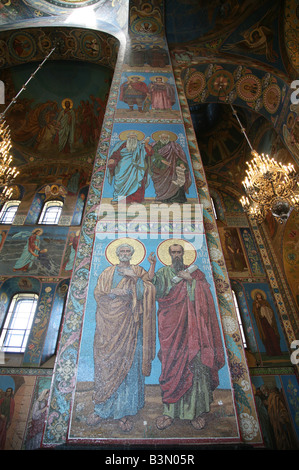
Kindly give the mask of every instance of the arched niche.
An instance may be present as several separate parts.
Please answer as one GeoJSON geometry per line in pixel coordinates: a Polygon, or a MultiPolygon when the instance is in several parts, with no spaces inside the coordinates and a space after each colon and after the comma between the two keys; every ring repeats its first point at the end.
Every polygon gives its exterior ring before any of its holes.
{"type": "Polygon", "coordinates": [[[19,180],[32,191],[34,183],[38,187],[41,181],[50,183],[54,180],[61,184],[65,184],[66,175],[70,175],[73,169],[78,168],[84,176],[83,186],[89,181],[98,144],[112,79],[120,45],[119,39],[109,33],[81,28],[51,27],[37,27],[4,31],[0,33],[0,39],[5,55],[5,61],[0,59],[1,78],[5,84],[5,105],[0,105],[0,112],[6,111],[5,118],[10,128],[13,147],[12,151],[14,163],[20,171],[19,180]],[[15,103],[6,110],[7,106],[22,88],[27,82],[26,88],[19,94],[15,103]],[[67,124],[64,118],[67,110],[71,120],[71,124],[67,124]],[[67,125],[69,126],[67,139],[63,134],[67,125]],[[44,63],[45,58],[55,49],[44,63]],[[32,81],[26,82],[33,75],[32,81]]]}

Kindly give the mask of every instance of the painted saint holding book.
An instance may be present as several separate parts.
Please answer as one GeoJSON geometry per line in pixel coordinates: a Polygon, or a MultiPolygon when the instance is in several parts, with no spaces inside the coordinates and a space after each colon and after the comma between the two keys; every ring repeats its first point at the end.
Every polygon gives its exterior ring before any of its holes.
{"type": "MultiPolygon", "coordinates": [[[[151,279],[156,288],[156,298],[158,302],[158,326],[160,346],[160,350],[158,354],[162,367],[160,378],[160,384],[164,409],[162,416],[157,416],[156,425],[161,430],[170,426],[176,418],[190,421],[195,430],[205,427],[204,413],[210,412],[210,405],[213,400],[213,392],[219,384],[218,372],[225,364],[224,353],[215,305],[209,285],[204,274],[194,263],[196,256],[196,251],[191,243],[181,240],[169,240],[163,241],[158,247],[157,254],[161,262],[165,265],[156,272],[151,279]]],[[[156,260],[155,255],[150,255],[149,261],[155,266],[156,260]]]]}

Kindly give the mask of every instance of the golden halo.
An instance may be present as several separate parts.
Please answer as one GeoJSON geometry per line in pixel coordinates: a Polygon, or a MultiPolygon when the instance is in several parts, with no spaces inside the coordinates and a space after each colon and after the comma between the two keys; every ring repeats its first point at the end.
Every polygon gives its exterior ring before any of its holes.
{"type": "Polygon", "coordinates": [[[2,303],[6,303],[8,301],[8,297],[6,293],[3,292],[0,297],[0,302],[2,303]]]}
{"type": "Polygon", "coordinates": [[[66,292],[67,292],[68,288],[68,285],[67,284],[63,284],[59,287],[59,291],[62,295],[63,294],[66,292]]]}
{"type": "Polygon", "coordinates": [[[137,265],[142,262],[145,256],[146,252],[145,248],[142,242],[132,238],[126,237],[124,238],[118,239],[111,242],[106,248],[106,257],[109,263],[113,265],[119,264],[119,259],[116,254],[116,248],[123,244],[128,244],[132,246],[135,250],[133,255],[130,261],[130,264],[137,265]]]}
{"type": "Polygon", "coordinates": [[[127,77],[128,79],[128,81],[133,80],[134,78],[138,78],[140,81],[145,81],[145,77],[138,75],[132,75],[127,77]]]}
{"type": "Polygon", "coordinates": [[[160,243],[157,249],[157,255],[160,261],[165,265],[171,265],[172,261],[169,252],[169,247],[174,244],[178,244],[184,247],[184,253],[183,260],[185,265],[189,266],[193,264],[196,260],[197,254],[195,247],[189,242],[185,240],[179,239],[169,239],[160,243]]]}
{"type": "Polygon", "coordinates": [[[55,184],[51,186],[51,189],[50,187],[52,194],[54,190],[55,191],[59,192],[59,186],[55,184]]]}
{"type": "Polygon", "coordinates": [[[151,136],[153,140],[158,141],[160,140],[160,136],[163,134],[169,135],[168,136],[170,141],[176,141],[178,137],[176,134],[170,131],[166,131],[167,130],[163,131],[157,131],[152,134],[152,136],[151,136]]]}
{"type": "Polygon", "coordinates": [[[145,135],[143,132],[134,130],[126,130],[128,131],[124,131],[119,134],[119,139],[125,141],[128,137],[130,135],[135,135],[139,141],[143,140],[145,136],[145,135]]]}
{"type": "MultiPolygon", "coordinates": [[[[260,37],[260,28],[255,28],[255,29],[251,31],[249,35],[250,41],[256,42],[254,38],[254,33],[256,33],[256,31],[259,35],[260,37]]],[[[259,38],[259,40],[258,43],[260,40],[259,38]]]]}
{"type": "Polygon", "coordinates": [[[68,101],[70,104],[70,110],[73,106],[73,101],[71,99],[67,98],[65,98],[62,102],[62,104],[61,102],[63,108],[65,109],[66,108],[65,103],[68,101]]]}
{"type": "Polygon", "coordinates": [[[33,234],[37,233],[38,231],[41,232],[42,235],[43,231],[41,228],[37,228],[33,230],[32,233],[33,234]]]}
{"type": "Polygon", "coordinates": [[[150,81],[154,82],[158,78],[162,79],[162,80],[165,84],[168,80],[168,77],[160,76],[152,76],[151,78],[150,76],[150,81]]]}
{"type": "Polygon", "coordinates": [[[267,298],[267,296],[265,292],[261,289],[257,288],[257,289],[252,290],[250,296],[251,294],[252,299],[255,300],[255,297],[257,293],[260,293],[265,301],[267,298]]]}

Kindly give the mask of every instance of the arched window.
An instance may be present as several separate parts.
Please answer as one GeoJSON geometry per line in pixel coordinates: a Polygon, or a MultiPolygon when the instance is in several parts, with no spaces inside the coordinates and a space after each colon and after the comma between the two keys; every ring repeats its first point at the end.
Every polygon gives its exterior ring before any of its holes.
{"type": "Polygon", "coordinates": [[[45,203],[38,222],[40,224],[58,224],[62,210],[63,204],[63,202],[56,200],[52,200],[45,203]]]}
{"type": "Polygon", "coordinates": [[[62,319],[66,301],[68,291],[69,281],[70,280],[66,279],[61,282],[57,287],[53,302],[53,305],[45,339],[44,342],[42,355],[40,364],[42,365],[50,359],[55,355],[59,336],[62,325],[62,319]]]}
{"type": "Polygon", "coordinates": [[[10,200],[5,203],[2,208],[0,212],[0,223],[3,224],[12,224],[13,221],[17,212],[20,202],[19,200],[10,200]]]}
{"type": "Polygon", "coordinates": [[[2,352],[10,352],[20,353],[24,352],[31,328],[38,300],[38,295],[30,293],[18,293],[13,296],[1,331],[0,340],[0,348],[2,352]]]}
{"type": "Polygon", "coordinates": [[[214,215],[214,216],[217,221],[218,218],[216,208],[215,202],[212,196],[211,198],[211,202],[214,215]]]}
{"type": "Polygon", "coordinates": [[[245,335],[241,317],[239,306],[236,294],[234,290],[232,290],[233,298],[236,311],[239,325],[240,330],[243,344],[244,348],[247,348],[246,338],[245,335]]]}

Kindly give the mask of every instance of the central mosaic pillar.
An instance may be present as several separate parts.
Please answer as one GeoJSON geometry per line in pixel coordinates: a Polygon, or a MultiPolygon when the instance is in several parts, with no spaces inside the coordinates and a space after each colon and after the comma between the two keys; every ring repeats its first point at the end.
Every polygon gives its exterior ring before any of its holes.
{"type": "Polygon", "coordinates": [[[261,442],[260,434],[247,367],[206,181],[189,114],[178,80],[174,76],[164,32],[163,5],[153,7],[148,1],[141,7],[130,2],[130,28],[124,53],[120,52],[108,103],[90,189],[85,218],[80,240],[51,391],[51,398],[44,437],[44,446],[55,446],[67,443],[119,444],[126,443],[216,443],[261,442]]]}

